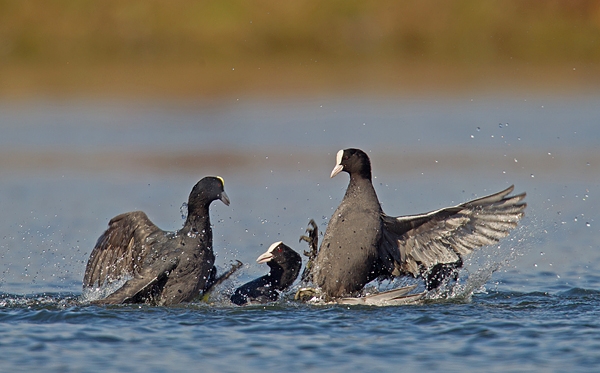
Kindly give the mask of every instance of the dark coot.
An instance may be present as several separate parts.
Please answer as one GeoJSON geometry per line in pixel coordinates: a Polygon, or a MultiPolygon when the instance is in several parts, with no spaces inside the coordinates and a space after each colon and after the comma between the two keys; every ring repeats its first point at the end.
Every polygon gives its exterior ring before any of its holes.
{"type": "Polygon", "coordinates": [[[424,278],[428,290],[434,289],[449,278],[454,278],[462,264],[462,258],[478,247],[495,244],[515,227],[524,214],[526,204],[521,202],[525,197],[525,193],[514,196],[507,196],[514,190],[512,186],[498,193],[457,205],[417,215],[394,217],[386,215],[382,210],[371,180],[371,167],[368,155],[359,149],[345,149],[337,152],[336,165],[331,174],[331,178],[343,171],[349,173],[350,179],[344,198],[330,219],[319,250],[310,267],[310,273],[303,277],[320,287],[326,296],[334,298],[356,296],[365,285],[374,279],[383,277],[410,276],[424,278]]]}
{"type": "Polygon", "coordinates": [[[88,261],[83,281],[83,289],[100,287],[125,278],[130,278],[124,285],[107,297],[93,302],[97,304],[150,303],[158,305],[170,305],[190,301],[212,286],[216,280],[215,256],[213,252],[212,233],[209,215],[209,206],[211,202],[218,199],[229,206],[230,201],[224,190],[224,180],[219,177],[205,177],[194,186],[189,196],[187,218],[182,229],[175,232],[163,231],[150,221],[144,212],[138,211],[121,214],[110,220],[108,228],[97,241],[88,261]]]}
{"type": "Polygon", "coordinates": [[[270,272],[266,275],[249,282],[239,287],[231,297],[231,301],[238,305],[243,305],[249,303],[263,303],[272,302],[277,300],[280,292],[285,290],[292,285],[298,276],[302,265],[302,259],[300,255],[292,249],[281,242],[276,242],[271,245],[267,251],[258,257],[257,263],[266,263],[270,268],[270,272]]]}

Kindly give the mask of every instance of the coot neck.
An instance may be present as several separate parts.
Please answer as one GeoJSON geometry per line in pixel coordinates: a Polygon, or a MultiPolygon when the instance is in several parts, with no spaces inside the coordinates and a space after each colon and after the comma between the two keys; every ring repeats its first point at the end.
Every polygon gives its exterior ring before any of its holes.
{"type": "Polygon", "coordinates": [[[269,282],[275,289],[279,290],[281,282],[282,277],[284,274],[284,270],[278,263],[274,262],[275,263],[270,263],[269,268],[270,266],[270,271],[268,275],[266,276],[269,278],[269,282]]]}
{"type": "Polygon", "coordinates": [[[381,210],[381,209],[376,192],[370,178],[365,178],[358,175],[352,175],[351,173],[350,181],[344,197],[347,205],[355,207],[381,210]]]}
{"type": "Polygon", "coordinates": [[[350,193],[354,193],[360,190],[370,192],[375,192],[372,183],[370,170],[367,170],[360,173],[350,173],[350,179],[346,194],[350,193]]]}
{"type": "Polygon", "coordinates": [[[182,229],[182,233],[185,234],[192,233],[196,235],[201,236],[212,238],[212,234],[211,229],[209,213],[208,204],[206,205],[202,205],[199,207],[194,208],[196,209],[189,208],[187,218],[183,228],[182,229]]]}
{"type": "Polygon", "coordinates": [[[298,276],[299,270],[300,272],[301,263],[294,260],[288,260],[286,264],[287,269],[282,273],[280,282],[281,290],[291,286],[298,276]]]}

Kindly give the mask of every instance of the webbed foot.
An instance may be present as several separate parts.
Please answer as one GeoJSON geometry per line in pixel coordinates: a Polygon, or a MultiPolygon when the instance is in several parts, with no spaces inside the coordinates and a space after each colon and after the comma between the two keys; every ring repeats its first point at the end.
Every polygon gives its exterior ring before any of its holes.
{"type": "Polygon", "coordinates": [[[300,288],[296,293],[293,299],[303,302],[307,302],[314,298],[319,297],[319,293],[316,289],[308,287],[304,288],[300,288]]]}
{"type": "Polygon", "coordinates": [[[309,222],[309,226],[306,230],[307,235],[300,236],[300,241],[306,241],[309,246],[310,251],[303,251],[304,255],[308,257],[307,263],[301,277],[301,280],[306,283],[312,281],[312,270],[315,258],[317,257],[319,247],[318,244],[318,226],[312,218],[309,222]]]}
{"type": "Polygon", "coordinates": [[[304,255],[308,257],[310,260],[315,258],[318,251],[318,226],[312,218],[309,222],[309,226],[306,230],[307,235],[301,236],[299,242],[304,241],[308,243],[310,251],[304,251],[304,255]]]}

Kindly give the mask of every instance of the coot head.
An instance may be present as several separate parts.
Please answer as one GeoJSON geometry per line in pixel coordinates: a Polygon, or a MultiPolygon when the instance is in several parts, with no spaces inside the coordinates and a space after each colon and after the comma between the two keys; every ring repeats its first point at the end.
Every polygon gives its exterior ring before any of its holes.
{"type": "Polygon", "coordinates": [[[340,150],[336,156],[336,165],[332,171],[330,177],[334,177],[342,171],[348,172],[351,176],[359,176],[366,179],[371,179],[371,167],[369,158],[366,153],[359,149],[350,148],[348,149],[340,150]]]}

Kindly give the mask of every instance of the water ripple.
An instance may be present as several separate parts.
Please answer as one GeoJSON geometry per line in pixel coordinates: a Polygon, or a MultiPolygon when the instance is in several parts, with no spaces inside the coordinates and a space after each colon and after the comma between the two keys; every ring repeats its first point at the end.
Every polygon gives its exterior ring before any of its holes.
{"type": "Polygon", "coordinates": [[[592,289],[572,288],[558,293],[537,292],[493,291],[475,295],[470,302],[441,300],[410,306],[375,307],[330,305],[320,306],[301,304],[285,301],[270,305],[242,307],[196,303],[174,307],[154,307],[143,305],[100,307],[79,302],[76,294],[60,293],[26,295],[0,294],[0,358],[10,365],[59,371],[66,360],[71,370],[87,371],[90,366],[102,366],[108,370],[142,370],[131,361],[144,361],[148,371],[181,370],[200,361],[207,371],[235,371],[234,367],[244,361],[246,371],[277,370],[284,366],[291,371],[319,370],[324,371],[358,370],[385,371],[396,365],[406,369],[503,371],[508,370],[559,370],[573,364],[585,370],[600,362],[595,351],[600,347],[600,328],[596,316],[600,306],[600,292],[592,289]]]}

